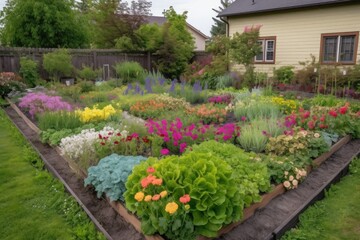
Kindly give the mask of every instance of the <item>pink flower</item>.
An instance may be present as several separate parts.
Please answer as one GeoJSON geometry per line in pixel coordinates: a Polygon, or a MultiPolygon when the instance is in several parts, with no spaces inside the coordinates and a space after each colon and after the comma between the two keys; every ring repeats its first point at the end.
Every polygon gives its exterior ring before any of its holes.
{"type": "Polygon", "coordinates": [[[247,119],[245,116],[242,116],[241,119],[241,121],[245,122],[247,119]]]}
{"type": "Polygon", "coordinates": [[[147,169],[147,173],[154,173],[155,171],[156,170],[152,167],[148,167],[147,169]]]}
{"type": "Polygon", "coordinates": [[[171,152],[167,149],[165,148],[163,149],[159,152],[163,155],[167,155],[171,152]]]}
{"type": "Polygon", "coordinates": [[[185,150],[187,146],[187,143],[181,143],[180,146],[180,151],[182,154],[185,150]]]}

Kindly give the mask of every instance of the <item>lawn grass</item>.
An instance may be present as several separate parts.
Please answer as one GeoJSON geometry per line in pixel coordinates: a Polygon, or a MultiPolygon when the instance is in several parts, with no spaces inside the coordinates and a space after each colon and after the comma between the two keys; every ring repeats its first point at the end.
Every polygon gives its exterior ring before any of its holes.
{"type": "Polygon", "coordinates": [[[28,240],[79,239],[105,239],[103,235],[97,231],[86,215],[71,196],[64,192],[63,186],[58,180],[53,178],[48,172],[43,170],[42,162],[23,137],[7,118],[1,108],[0,110],[0,220],[0,239],[5,240],[24,239],[28,240]]]}
{"type": "Polygon", "coordinates": [[[327,193],[326,198],[308,209],[300,217],[300,222],[298,228],[290,230],[281,240],[356,240],[360,239],[360,159],[354,159],[350,169],[351,174],[343,178],[341,182],[331,187],[327,193]]]}

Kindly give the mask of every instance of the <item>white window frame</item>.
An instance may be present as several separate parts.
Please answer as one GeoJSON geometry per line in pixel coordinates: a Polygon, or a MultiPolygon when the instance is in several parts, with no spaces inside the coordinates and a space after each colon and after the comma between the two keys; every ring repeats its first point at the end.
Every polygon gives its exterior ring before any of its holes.
{"type": "Polygon", "coordinates": [[[261,41],[262,53],[262,59],[257,59],[257,56],[254,57],[254,63],[270,63],[274,64],[275,62],[276,44],[276,38],[274,37],[263,37],[258,40],[259,44],[261,41]],[[272,60],[268,60],[267,58],[267,54],[268,52],[272,52],[273,54],[273,58],[272,60]],[[273,49],[270,51],[268,51],[268,44],[269,42],[273,42],[273,49]]]}

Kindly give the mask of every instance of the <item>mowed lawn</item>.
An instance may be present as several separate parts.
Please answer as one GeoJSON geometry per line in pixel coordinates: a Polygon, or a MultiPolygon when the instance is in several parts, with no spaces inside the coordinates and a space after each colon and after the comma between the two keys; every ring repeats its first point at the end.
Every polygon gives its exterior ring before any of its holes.
{"type": "Polygon", "coordinates": [[[11,240],[22,239],[30,240],[75,239],[101,239],[104,237],[96,231],[93,225],[72,198],[64,192],[63,186],[46,171],[42,170],[42,165],[41,161],[22,136],[6,117],[2,109],[0,109],[0,239],[4,240],[7,239],[11,240]]]}
{"type": "Polygon", "coordinates": [[[325,199],[317,203],[306,211],[300,216],[300,222],[299,227],[288,232],[282,239],[286,240],[360,240],[360,158],[353,160],[350,170],[350,174],[342,179],[339,183],[331,187],[325,199]]]}

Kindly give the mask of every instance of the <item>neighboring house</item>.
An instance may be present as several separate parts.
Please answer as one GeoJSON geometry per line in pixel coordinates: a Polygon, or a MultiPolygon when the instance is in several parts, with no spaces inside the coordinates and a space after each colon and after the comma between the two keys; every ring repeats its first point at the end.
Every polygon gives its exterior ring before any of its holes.
{"type": "MultiPolygon", "coordinates": [[[[209,37],[204,34],[199,30],[194,27],[188,23],[187,24],[187,29],[190,33],[194,39],[195,45],[195,51],[205,51],[205,49],[206,41],[209,40],[209,37]]],[[[148,23],[156,23],[160,26],[164,24],[166,22],[166,18],[165,17],[155,16],[150,16],[146,17],[148,23]]]]}
{"type": "Polygon", "coordinates": [[[311,60],[310,55],[314,55],[317,61],[324,65],[353,65],[360,62],[359,32],[360,30],[360,0],[237,0],[217,16],[228,22],[228,32],[229,36],[233,35],[236,31],[240,33],[252,26],[257,26],[261,25],[260,32],[260,43],[263,51],[254,58],[256,70],[272,74],[273,69],[286,65],[294,65],[297,69],[301,68],[299,61],[311,60]]]}

